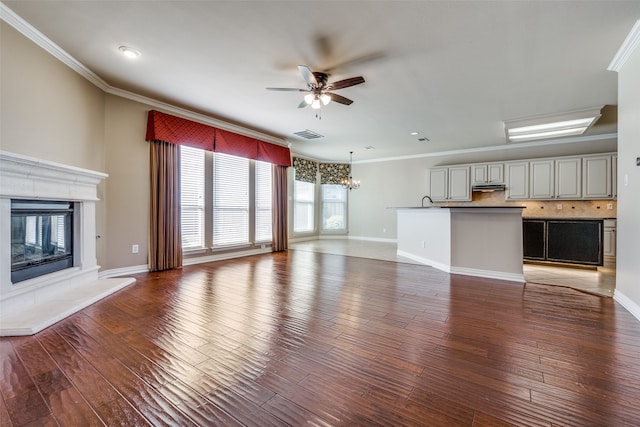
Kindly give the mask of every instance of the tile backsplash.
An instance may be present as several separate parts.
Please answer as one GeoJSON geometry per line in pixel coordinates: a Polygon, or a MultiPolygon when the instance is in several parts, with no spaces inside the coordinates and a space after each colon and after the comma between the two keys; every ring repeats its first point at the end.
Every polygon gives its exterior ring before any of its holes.
{"type": "Polygon", "coordinates": [[[506,206],[510,205],[527,207],[523,211],[523,217],[543,218],[615,218],[617,211],[617,200],[579,200],[575,201],[569,200],[536,201],[532,200],[505,201],[505,192],[501,191],[487,193],[477,192],[472,193],[472,202],[459,203],[466,205],[493,205],[506,206]],[[610,205],[611,209],[607,209],[610,205]]]}

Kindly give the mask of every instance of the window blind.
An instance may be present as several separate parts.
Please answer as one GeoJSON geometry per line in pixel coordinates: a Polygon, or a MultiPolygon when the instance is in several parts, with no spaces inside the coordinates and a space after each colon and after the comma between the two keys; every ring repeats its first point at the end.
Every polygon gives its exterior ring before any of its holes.
{"type": "Polygon", "coordinates": [[[181,219],[182,247],[187,250],[192,249],[204,248],[204,212],[205,208],[204,193],[204,181],[205,151],[203,150],[181,145],[180,151],[181,207],[181,219]]]}
{"type": "Polygon", "coordinates": [[[248,159],[221,153],[214,153],[213,178],[213,247],[249,244],[249,163],[248,159]]]}
{"type": "Polygon", "coordinates": [[[294,232],[310,232],[314,231],[314,200],[315,184],[296,180],[294,182],[294,232]]]}
{"type": "Polygon", "coordinates": [[[255,161],[255,242],[272,242],[272,174],[271,172],[272,164],[260,161],[255,161]]]}

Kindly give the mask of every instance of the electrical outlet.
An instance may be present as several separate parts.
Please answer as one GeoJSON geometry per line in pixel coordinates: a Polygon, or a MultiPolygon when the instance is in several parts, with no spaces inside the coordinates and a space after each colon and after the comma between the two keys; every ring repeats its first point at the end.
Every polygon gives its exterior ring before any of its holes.
{"type": "Polygon", "coordinates": [[[132,244],[132,253],[136,254],[139,253],[139,246],[138,244],[134,244],[133,246],[132,244]]]}
{"type": "Polygon", "coordinates": [[[610,210],[614,209],[613,208],[613,207],[612,203],[608,203],[607,205],[607,209],[610,210]]]}
{"type": "Polygon", "coordinates": [[[562,210],[563,208],[562,204],[560,203],[559,202],[556,206],[556,207],[558,210],[562,210]]]}

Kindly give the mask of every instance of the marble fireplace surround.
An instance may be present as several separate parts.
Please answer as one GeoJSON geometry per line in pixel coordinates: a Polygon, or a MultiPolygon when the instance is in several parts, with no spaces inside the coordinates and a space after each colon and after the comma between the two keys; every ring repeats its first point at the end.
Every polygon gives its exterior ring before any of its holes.
{"type": "Polygon", "coordinates": [[[97,199],[97,185],[106,178],[106,174],[33,158],[0,150],[0,336],[31,335],[134,282],[134,278],[117,278],[99,279],[96,255],[96,223],[95,206],[97,199]],[[74,221],[74,258],[73,267],[20,282],[14,285],[11,281],[11,219],[11,199],[37,199],[71,201],[75,202],[74,221]]]}

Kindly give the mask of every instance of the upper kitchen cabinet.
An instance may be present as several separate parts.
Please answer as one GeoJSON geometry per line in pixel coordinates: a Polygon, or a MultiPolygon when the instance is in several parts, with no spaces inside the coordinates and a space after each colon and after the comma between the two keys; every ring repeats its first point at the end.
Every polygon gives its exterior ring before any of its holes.
{"type": "Polygon", "coordinates": [[[554,198],[554,160],[538,160],[529,162],[529,181],[530,185],[529,194],[529,199],[549,199],[554,198]]]}
{"type": "Polygon", "coordinates": [[[506,187],[506,194],[505,196],[507,200],[524,200],[529,199],[529,162],[523,161],[519,161],[515,162],[509,162],[505,163],[505,167],[506,171],[505,175],[506,187]]]}
{"type": "Polygon", "coordinates": [[[430,170],[430,197],[435,201],[471,201],[470,180],[470,166],[458,166],[454,167],[434,168],[430,170]]]}
{"type": "Polygon", "coordinates": [[[581,158],[561,158],[555,160],[555,199],[569,199],[574,200],[582,198],[582,169],[581,158]]]}
{"type": "Polygon", "coordinates": [[[612,191],[612,170],[611,166],[612,160],[612,156],[595,156],[591,157],[583,157],[582,164],[584,176],[583,183],[583,198],[588,199],[597,199],[610,198],[614,197],[612,191]]]}
{"type": "Polygon", "coordinates": [[[504,163],[490,163],[488,164],[477,164],[471,165],[471,173],[472,185],[485,184],[500,184],[504,183],[504,163]]]}

